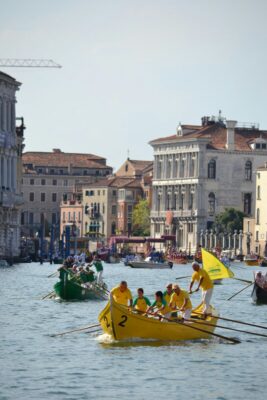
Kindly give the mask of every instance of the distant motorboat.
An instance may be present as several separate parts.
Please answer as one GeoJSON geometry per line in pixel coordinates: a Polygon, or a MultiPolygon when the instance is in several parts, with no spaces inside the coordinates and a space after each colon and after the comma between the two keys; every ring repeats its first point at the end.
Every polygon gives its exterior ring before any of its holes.
{"type": "Polygon", "coordinates": [[[0,260],[0,267],[2,268],[6,268],[10,266],[6,260],[0,260]]]}
{"type": "Polygon", "coordinates": [[[246,265],[251,266],[258,266],[259,264],[258,257],[255,255],[248,255],[244,257],[244,261],[246,265]]]}
{"type": "Polygon", "coordinates": [[[173,262],[169,261],[165,262],[166,261],[161,262],[153,261],[149,258],[143,261],[131,261],[127,264],[132,268],[147,269],[169,269],[173,267],[173,262]]]}

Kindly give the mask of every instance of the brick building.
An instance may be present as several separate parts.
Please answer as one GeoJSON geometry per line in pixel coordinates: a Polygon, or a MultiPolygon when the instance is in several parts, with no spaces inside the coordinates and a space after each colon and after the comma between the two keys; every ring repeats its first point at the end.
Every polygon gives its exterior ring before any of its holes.
{"type": "Polygon", "coordinates": [[[98,179],[102,179],[112,173],[112,168],[106,165],[106,159],[92,154],[66,153],[59,149],[55,149],[51,152],[27,152],[23,154],[23,180],[22,187],[24,202],[21,219],[22,232],[24,236],[34,236],[37,231],[42,227],[46,236],[52,224],[57,227],[57,235],[59,235],[60,215],[60,204],[61,200],[68,201],[68,193],[75,192],[77,186],[86,183],[90,183],[98,179]]]}

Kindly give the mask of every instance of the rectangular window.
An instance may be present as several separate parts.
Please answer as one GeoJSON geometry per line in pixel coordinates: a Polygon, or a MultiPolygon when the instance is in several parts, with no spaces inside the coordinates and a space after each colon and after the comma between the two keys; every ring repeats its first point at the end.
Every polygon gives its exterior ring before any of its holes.
{"type": "Polygon", "coordinates": [[[105,195],[105,190],[104,191],[103,189],[102,194],[105,195]]]}
{"type": "Polygon", "coordinates": [[[34,185],[34,179],[31,178],[30,181],[30,185],[34,185]]]}
{"type": "Polygon", "coordinates": [[[260,241],[259,240],[259,231],[256,231],[256,242],[260,241]]]}
{"type": "Polygon", "coordinates": [[[262,149],[266,149],[266,143],[262,143],[262,149]]]}
{"type": "Polygon", "coordinates": [[[39,174],[42,174],[43,170],[42,172],[42,168],[38,168],[38,170],[37,170],[39,174]]]}
{"type": "Polygon", "coordinates": [[[73,212],[73,221],[77,220],[76,219],[76,212],[73,212]]]}
{"type": "Polygon", "coordinates": [[[63,184],[65,187],[68,186],[68,180],[64,180],[63,184]]]}
{"type": "Polygon", "coordinates": [[[53,186],[57,186],[57,180],[55,179],[53,179],[52,184],[53,186]]]}
{"type": "Polygon", "coordinates": [[[34,194],[35,193],[31,192],[29,194],[29,201],[32,202],[34,201],[34,194]]]}
{"type": "Polygon", "coordinates": [[[52,202],[56,202],[57,200],[57,193],[52,193],[52,202]]]}
{"type": "Polygon", "coordinates": [[[112,205],[112,215],[114,215],[115,216],[117,212],[117,206],[116,205],[112,205]]]}
{"type": "Polygon", "coordinates": [[[55,172],[54,169],[50,169],[50,173],[52,176],[55,172]]]}
{"type": "Polygon", "coordinates": [[[68,212],[68,222],[72,221],[71,220],[71,214],[72,213],[68,212]]]}
{"type": "Polygon", "coordinates": [[[45,202],[45,193],[41,193],[41,202],[45,202]]]}
{"type": "Polygon", "coordinates": [[[81,222],[81,212],[78,212],[78,222],[81,222]]]}
{"type": "Polygon", "coordinates": [[[32,225],[34,224],[34,216],[33,212],[30,212],[29,215],[29,224],[32,225]]]}
{"type": "Polygon", "coordinates": [[[66,214],[67,213],[63,212],[63,222],[67,221],[65,219],[66,214]]]}
{"type": "Polygon", "coordinates": [[[57,214],[56,213],[52,213],[52,224],[56,224],[57,222],[57,214]]]}
{"type": "Polygon", "coordinates": [[[100,196],[101,195],[101,191],[99,190],[98,190],[97,195],[100,196]]]}
{"type": "Polygon", "coordinates": [[[117,195],[117,191],[115,190],[112,191],[112,196],[116,197],[115,196],[117,195]]]}
{"type": "Polygon", "coordinates": [[[45,179],[41,179],[41,185],[44,185],[42,186],[46,185],[46,180],[45,179]]]}

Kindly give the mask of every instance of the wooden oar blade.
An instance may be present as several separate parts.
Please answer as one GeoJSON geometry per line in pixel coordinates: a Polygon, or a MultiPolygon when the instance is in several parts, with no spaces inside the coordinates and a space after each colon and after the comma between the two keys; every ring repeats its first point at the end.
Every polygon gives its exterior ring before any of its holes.
{"type": "Polygon", "coordinates": [[[251,282],[251,283],[244,288],[243,288],[239,291],[233,295],[229,298],[226,300],[228,301],[235,297],[236,296],[240,293],[248,288],[253,284],[255,283],[253,282],[251,282]]]}

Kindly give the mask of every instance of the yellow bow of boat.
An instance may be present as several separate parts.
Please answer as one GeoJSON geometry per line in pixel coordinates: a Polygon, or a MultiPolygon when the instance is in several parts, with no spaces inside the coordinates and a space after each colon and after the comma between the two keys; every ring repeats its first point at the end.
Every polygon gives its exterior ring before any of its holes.
{"type": "Polygon", "coordinates": [[[205,320],[205,324],[211,324],[209,325],[203,325],[196,323],[203,320],[199,313],[201,313],[201,306],[195,309],[192,314],[193,320],[195,317],[195,322],[192,320],[186,323],[162,320],[163,321],[147,316],[138,314],[127,307],[116,303],[111,297],[110,301],[99,315],[99,321],[104,332],[110,335],[116,340],[135,339],[135,338],[163,340],[172,341],[205,339],[210,338],[210,333],[212,334],[215,328],[217,321],[218,313],[214,308],[211,316],[207,317],[205,320]]]}

